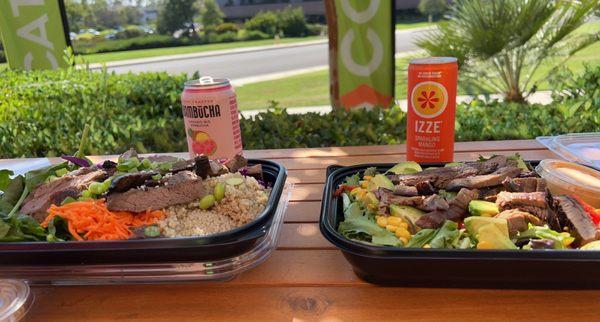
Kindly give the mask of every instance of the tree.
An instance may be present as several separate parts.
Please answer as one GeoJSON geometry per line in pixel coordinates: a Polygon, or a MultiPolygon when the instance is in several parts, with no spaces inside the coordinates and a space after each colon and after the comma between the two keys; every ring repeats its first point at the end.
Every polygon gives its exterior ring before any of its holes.
{"type": "Polygon", "coordinates": [[[196,7],[194,6],[195,0],[166,0],[159,12],[157,19],[157,29],[158,33],[172,35],[175,31],[186,28],[193,28],[193,18],[197,11],[196,7]]]}
{"type": "Polygon", "coordinates": [[[224,14],[221,10],[217,3],[213,0],[204,0],[204,7],[201,13],[202,22],[205,27],[215,27],[223,23],[224,14]]]}
{"type": "Polygon", "coordinates": [[[428,19],[429,23],[432,23],[434,17],[443,13],[446,9],[446,0],[420,0],[418,7],[418,10],[423,14],[428,15],[428,19]]]}
{"type": "Polygon", "coordinates": [[[261,11],[250,19],[246,21],[245,26],[247,30],[254,30],[262,32],[271,36],[273,36],[277,33],[278,27],[278,19],[274,12],[270,11],[261,11]]]}
{"type": "Polygon", "coordinates": [[[600,0],[560,1],[534,0],[456,0],[450,10],[448,21],[441,22],[438,29],[417,40],[417,45],[426,50],[431,56],[450,56],[458,58],[462,76],[472,85],[479,88],[503,93],[507,101],[523,102],[538,86],[532,77],[541,65],[550,66],[553,70],[563,65],[573,54],[599,40],[600,35],[591,33],[573,33],[593,15],[594,10],[598,7],[600,0]]]}

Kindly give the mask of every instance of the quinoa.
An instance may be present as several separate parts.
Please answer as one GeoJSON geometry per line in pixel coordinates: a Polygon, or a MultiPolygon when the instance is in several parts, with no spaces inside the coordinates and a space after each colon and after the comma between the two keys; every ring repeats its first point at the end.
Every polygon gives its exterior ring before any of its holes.
{"type": "Polygon", "coordinates": [[[225,197],[220,201],[216,202],[214,206],[207,210],[199,209],[199,200],[189,204],[172,206],[164,209],[166,216],[157,223],[162,235],[170,237],[204,236],[230,230],[243,225],[253,220],[265,209],[270,191],[263,187],[254,177],[244,177],[237,173],[233,174],[229,173],[217,177],[213,177],[203,181],[204,187],[208,193],[212,193],[216,184],[220,182],[225,183],[225,197]],[[227,178],[242,177],[243,183],[234,186],[226,183],[227,178]]]}

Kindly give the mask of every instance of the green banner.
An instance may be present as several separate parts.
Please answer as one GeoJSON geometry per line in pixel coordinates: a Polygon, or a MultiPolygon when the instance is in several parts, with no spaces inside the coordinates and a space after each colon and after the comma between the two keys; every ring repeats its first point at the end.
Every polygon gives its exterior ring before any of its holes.
{"type": "Polygon", "coordinates": [[[63,5],[62,0],[0,0],[0,29],[6,57],[11,68],[26,69],[53,69],[67,65],[63,58],[63,54],[68,45],[66,21],[63,21],[63,5]]]}
{"type": "Polygon", "coordinates": [[[329,31],[335,35],[330,35],[330,58],[332,82],[332,102],[335,107],[349,109],[360,107],[369,108],[376,106],[387,107],[393,105],[394,89],[394,50],[393,0],[334,0],[334,7],[328,6],[328,24],[335,29],[329,31]],[[331,11],[335,12],[334,18],[331,11]]]}

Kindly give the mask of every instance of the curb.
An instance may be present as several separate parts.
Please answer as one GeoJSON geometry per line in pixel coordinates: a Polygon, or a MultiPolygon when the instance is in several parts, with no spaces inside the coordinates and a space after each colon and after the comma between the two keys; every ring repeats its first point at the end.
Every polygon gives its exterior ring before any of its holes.
{"type": "Polygon", "coordinates": [[[97,63],[89,64],[89,69],[99,69],[105,66],[108,68],[144,64],[159,62],[172,61],[196,58],[216,56],[261,51],[281,49],[315,45],[324,44],[328,42],[327,38],[323,39],[301,42],[285,44],[280,44],[256,46],[234,49],[216,50],[196,53],[172,55],[135,59],[126,60],[102,63],[97,63]]]}

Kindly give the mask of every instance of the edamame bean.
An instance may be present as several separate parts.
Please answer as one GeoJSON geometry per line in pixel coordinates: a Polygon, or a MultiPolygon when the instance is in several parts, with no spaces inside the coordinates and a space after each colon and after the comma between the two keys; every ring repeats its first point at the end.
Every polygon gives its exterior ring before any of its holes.
{"type": "Polygon", "coordinates": [[[214,194],[216,201],[220,201],[224,198],[225,194],[225,184],[220,182],[218,183],[217,183],[214,189],[214,194]]]}
{"type": "Polygon", "coordinates": [[[213,206],[215,203],[215,196],[211,194],[204,196],[200,201],[199,206],[201,209],[206,210],[213,206]]]}

